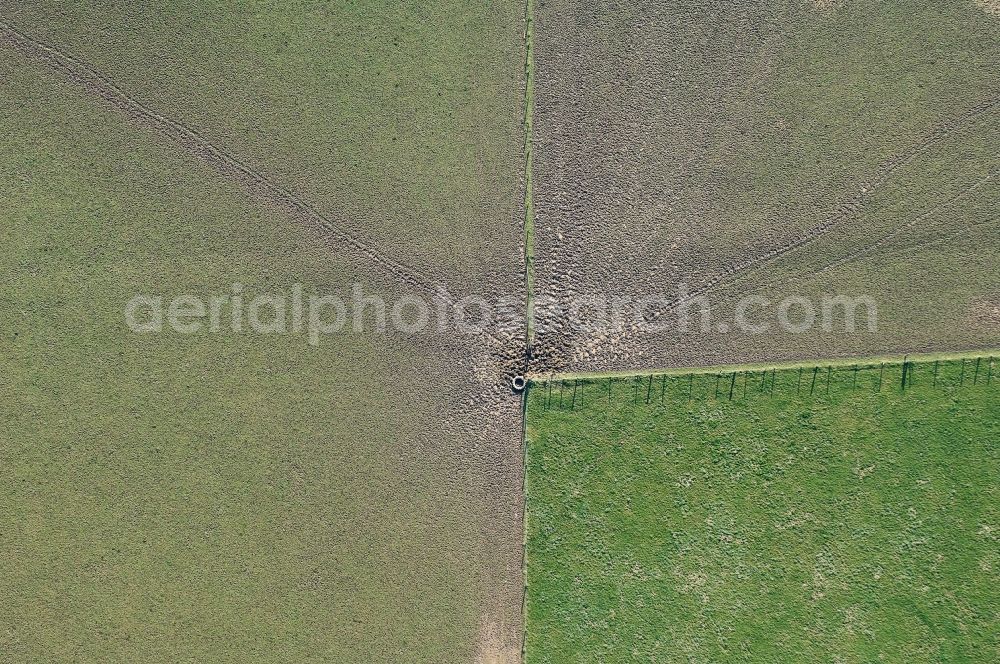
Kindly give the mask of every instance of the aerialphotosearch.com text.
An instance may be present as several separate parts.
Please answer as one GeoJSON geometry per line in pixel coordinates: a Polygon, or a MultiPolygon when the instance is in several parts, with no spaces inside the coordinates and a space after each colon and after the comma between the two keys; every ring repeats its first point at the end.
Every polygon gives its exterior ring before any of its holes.
{"type": "MultiPolygon", "coordinates": [[[[345,294],[307,292],[301,284],[292,285],[286,292],[251,293],[239,282],[218,293],[136,294],[123,305],[126,326],[137,334],[301,334],[309,345],[318,346],[330,335],[347,332],[363,332],[417,334],[477,334],[490,330],[515,336],[524,330],[524,299],[514,298],[487,298],[476,295],[456,297],[443,287],[435,295],[409,294],[387,299],[355,282],[345,294]]],[[[682,283],[673,294],[638,298],[592,294],[561,300],[541,296],[534,300],[533,319],[536,335],[555,327],[582,332],[600,332],[628,328],[642,332],[729,333],[764,334],[778,330],[798,334],[814,330],[849,333],[873,333],[877,331],[877,302],[868,295],[826,294],[815,298],[791,294],[775,301],[761,295],[749,295],[728,304],[723,317],[705,294],[694,294],[682,283]]]]}

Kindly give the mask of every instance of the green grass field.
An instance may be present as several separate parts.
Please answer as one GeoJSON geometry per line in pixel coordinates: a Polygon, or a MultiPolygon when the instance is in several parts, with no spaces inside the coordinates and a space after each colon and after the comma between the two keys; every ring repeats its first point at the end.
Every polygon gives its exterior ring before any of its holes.
{"type": "Polygon", "coordinates": [[[32,66],[8,67],[1,59],[0,138],[5,240],[0,247],[0,578],[0,661],[298,661],[318,657],[365,661],[387,657],[408,643],[413,659],[460,661],[471,648],[480,620],[470,588],[477,567],[470,511],[438,494],[445,471],[420,453],[422,431],[434,430],[434,417],[420,400],[422,375],[410,367],[434,365],[417,350],[373,335],[341,334],[314,348],[301,335],[203,334],[132,335],[123,322],[122,307],[135,292],[211,294],[240,281],[248,292],[283,292],[297,281],[310,292],[347,282],[353,265],[326,252],[313,232],[246,203],[198,161],[184,158],[32,66]]]}
{"type": "Polygon", "coordinates": [[[730,375],[706,374],[614,380],[600,380],[532,385],[528,407],[527,492],[527,662],[644,661],[989,662],[1000,657],[1000,378],[984,357],[976,373],[975,361],[938,363],[914,364],[904,392],[900,365],[863,367],[855,374],[852,367],[788,370],[730,375]]]}
{"type": "Polygon", "coordinates": [[[516,249],[516,227],[521,197],[524,5],[519,2],[471,3],[453,0],[433,4],[368,0],[345,3],[284,2],[152,1],[137,7],[105,2],[100,7],[44,0],[30,3],[1,3],[0,16],[18,29],[87,62],[127,92],[164,115],[187,124],[379,246],[384,253],[428,272],[478,284],[483,279],[471,265],[505,266],[510,257],[496,247],[516,249]]]}
{"type": "MultiPolygon", "coordinates": [[[[242,283],[247,300],[257,293],[286,294],[297,283],[309,294],[346,296],[354,280],[390,301],[409,291],[377,262],[350,252],[336,239],[264,202],[168,137],[128,118],[103,97],[0,41],[0,455],[0,662],[107,661],[399,661],[462,662],[520,646],[519,505],[502,522],[495,506],[515,504],[521,480],[497,481],[500,448],[519,463],[516,424],[502,443],[493,429],[463,419],[473,359],[435,339],[343,330],[312,347],[303,334],[134,334],[125,326],[124,305],[136,294],[213,296],[242,283]]],[[[158,113],[180,121],[305,200],[393,260],[424,268],[447,284],[460,273],[454,292],[488,281],[485,265],[509,262],[519,243],[523,6],[508,4],[440,11],[370,2],[327,8],[299,3],[242,3],[217,10],[195,3],[154,3],[136,7],[3,3],[0,20],[70,54],[158,113]]],[[[511,420],[520,409],[510,397],[511,420]]]]}

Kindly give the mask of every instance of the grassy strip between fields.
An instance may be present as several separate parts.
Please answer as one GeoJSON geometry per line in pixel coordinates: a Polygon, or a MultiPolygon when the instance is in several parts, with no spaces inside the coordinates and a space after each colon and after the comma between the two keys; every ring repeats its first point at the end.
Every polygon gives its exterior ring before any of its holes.
{"type": "Polygon", "coordinates": [[[639,376],[648,376],[726,373],[748,371],[779,370],[820,367],[848,367],[880,364],[925,363],[929,362],[966,359],[975,360],[979,358],[996,360],[1000,359],[1000,349],[992,349],[881,355],[858,357],[793,360],[785,362],[756,363],[703,366],[599,372],[571,372],[552,374],[528,375],[531,383],[544,383],[552,381],[583,380],[610,378],[631,378],[639,376]]]}
{"type": "MultiPolygon", "coordinates": [[[[524,250],[525,272],[525,349],[526,361],[530,357],[534,334],[534,218],[532,179],[533,170],[532,166],[534,70],[533,33],[534,0],[525,0],[525,30],[524,34],[525,50],[524,133],[524,250]]],[[[525,584],[522,596],[522,625],[526,618],[527,579],[526,562],[526,553],[527,543],[526,538],[522,543],[522,574],[525,584]]],[[[526,418],[522,412],[522,425],[521,440],[523,459],[526,464],[527,447],[526,442],[526,418]]],[[[521,634],[521,662],[525,659],[524,631],[522,627],[521,634]]],[[[526,517],[526,504],[522,504],[522,523],[526,517]]],[[[524,493],[524,474],[520,491],[524,493]]],[[[522,408],[526,405],[526,401],[522,401],[522,408]]]]}
{"type": "Polygon", "coordinates": [[[973,354],[913,363],[825,363],[763,371],[746,369],[616,379],[564,380],[560,407],[558,382],[529,387],[527,441],[527,662],[600,661],[838,661],[995,661],[1000,643],[1000,377],[973,354]]]}
{"type": "Polygon", "coordinates": [[[526,341],[529,349],[534,337],[534,217],[532,180],[533,170],[532,166],[533,152],[532,146],[533,130],[534,55],[533,50],[533,0],[525,0],[525,79],[524,112],[524,204],[525,211],[524,230],[526,309],[526,341]]]}

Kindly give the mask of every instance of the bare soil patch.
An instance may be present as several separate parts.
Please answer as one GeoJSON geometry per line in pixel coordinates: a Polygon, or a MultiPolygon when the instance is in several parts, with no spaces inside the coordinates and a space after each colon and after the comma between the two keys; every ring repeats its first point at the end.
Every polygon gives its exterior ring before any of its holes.
{"type": "Polygon", "coordinates": [[[834,11],[843,5],[845,0],[809,0],[814,9],[822,11],[834,11]]]}
{"type": "Polygon", "coordinates": [[[985,326],[990,326],[994,329],[1000,331],[1000,296],[992,297],[974,302],[971,308],[971,318],[977,324],[985,326]]]}
{"type": "Polygon", "coordinates": [[[1000,17],[1000,0],[974,0],[977,7],[986,12],[1000,17]]]}

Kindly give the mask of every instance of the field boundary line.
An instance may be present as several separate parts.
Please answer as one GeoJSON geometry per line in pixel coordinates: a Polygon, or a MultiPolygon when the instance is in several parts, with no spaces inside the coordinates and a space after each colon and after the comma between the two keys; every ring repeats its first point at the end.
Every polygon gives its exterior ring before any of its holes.
{"type": "MultiPolygon", "coordinates": [[[[293,217],[322,228],[366,259],[379,265],[405,283],[453,306],[458,301],[446,295],[437,282],[423,273],[381,253],[376,246],[357,237],[295,194],[217,146],[183,123],[162,115],[129,95],[109,79],[84,62],[55,47],[24,34],[0,18],[0,43],[5,43],[29,57],[41,61],[90,93],[99,97],[132,120],[171,139],[185,151],[213,167],[216,171],[237,181],[255,198],[278,208],[293,217]]],[[[510,341],[484,330],[486,335],[501,345],[510,341]]]]}
{"type": "Polygon", "coordinates": [[[907,353],[902,352],[880,355],[831,358],[820,358],[772,362],[715,365],[623,371],[588,372],[574,372],[528,375],[529,383],[542,384],[555,381],[642,377],[663,375],[674,376],[694,374],[696,375],[747,371],[782,370],[801,368],[812,368],[817,366],[832,367],[850,367],[856,364],[872,364],[876,363],[901,364],[904,360],[908,362],[920,362],[971,359],[989,356],[1000,357],[1000,348],[984,348],[975,350],[907,353]]]}
{"type": "Polygon", "coordinates": [[[534,338],[534,216],[533,193],[533,126],[534,80],[533,17],[533,0],[525,0],[525,27],[524,31],[525,59],[524,71],[525,82],[523,112],[524,116],[523,176],[524,190],[524,276],[526,295],[525,330],[525,370],[530,361],[532,345],[534,338]]]}
{"type": "MultiPolygon", "coordinates": [[[[534,0],[525,0],[524,31],[525,65],[524,114],[524,169],[523,173],[524,187],[524,263],[525,307],[524,372],[528,372],[531,363],[534,338],[534,217],[533,194],[533,115],[534,93],[534,67],[533,30],[534,0]]],[[[521,522],[522,537],[521,558],[522,594],[521,600],[520,663],[526,663],[528,580],[527,558],[528,546],[527,471],[528,467],[527,412],[530,384],[526,384],[521,396],[521,480],[520,497],[522,501],[521,522]]]]}

